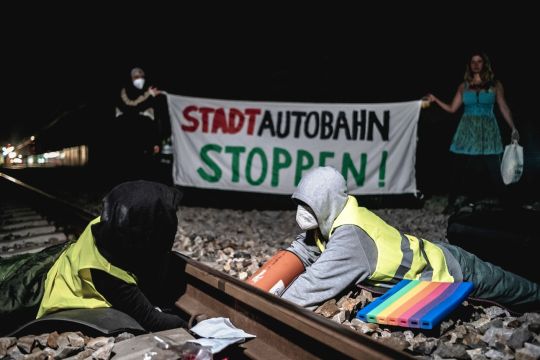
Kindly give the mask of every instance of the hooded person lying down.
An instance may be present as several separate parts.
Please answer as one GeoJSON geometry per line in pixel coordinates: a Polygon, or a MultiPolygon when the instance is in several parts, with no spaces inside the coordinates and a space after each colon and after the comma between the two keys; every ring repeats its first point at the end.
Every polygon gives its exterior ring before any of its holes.
{"type": "Polygon", "coordinates": [[[305,173],[292,197],[298,205],[296,220],[302,231],[288,249],[300,258],[306,270],[282,294],[283,298],[310,309],[327,300],[335,297],[351,285],[362,283],[392,286],[403,279],[414,279],[443,282],[469,281],[475,285],[471,297],[494,301],[505,306],[523,309],[540,309],[540,286],[526,279],[483,260],[459,247],[443,242],[430,241],[401,232],[364,207],[360,207],[355,197],[349,195],[345,178],[333,167],[319,167],[305,173]]]}
{"type": "Polygon", "coordinates": [[[117,186],[104,198],[101,216],[91,221],[77,241],[69,245],[60,255],[48,272],[44,284],[44,292],[37,314],[37,318],[56,311],[79,308],[89,309],[111,307],[127,313],[147,330],[156,331],[187,326],[186,322],[178,316],[161,312],[153,306],[149,299],[153,292],[158,290],[165,271],[166,260],[173,244],[178,224],[177,211],[182,195],[180,190],[158,183],[143,180],[126,182],[117,186]]]}

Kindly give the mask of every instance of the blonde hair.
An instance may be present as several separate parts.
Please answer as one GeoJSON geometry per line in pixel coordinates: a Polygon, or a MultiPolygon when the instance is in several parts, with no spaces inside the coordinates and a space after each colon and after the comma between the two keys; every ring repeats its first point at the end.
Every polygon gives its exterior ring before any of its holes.
{"type": "Polygon", "coordinates": [[[466,66],[464,77],[465,82],[470,84],[472,81],[474,76],[470,67],[471,61],[474,56],[480,56],[484,62],[480,73],[480,77],[482,81],[488,88],[494,86],[495,82],[495,76],[491,66],[491,62],[486,54],[482,52],[476,52],[472,53],[466,66]]]}

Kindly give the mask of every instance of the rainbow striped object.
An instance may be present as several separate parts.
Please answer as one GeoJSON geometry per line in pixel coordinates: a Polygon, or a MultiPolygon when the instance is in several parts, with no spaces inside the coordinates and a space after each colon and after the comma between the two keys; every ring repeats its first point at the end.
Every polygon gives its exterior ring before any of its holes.
{"type": "Polygon", "coordinates": [[[435,282],[415,280],[402,280],[383,295],[359,311],[355,316],[365,322],[375,323],[414,328],[431,329],[436,326],[466,298],[473,291],[473,284],[469,282],[435,282]]]}

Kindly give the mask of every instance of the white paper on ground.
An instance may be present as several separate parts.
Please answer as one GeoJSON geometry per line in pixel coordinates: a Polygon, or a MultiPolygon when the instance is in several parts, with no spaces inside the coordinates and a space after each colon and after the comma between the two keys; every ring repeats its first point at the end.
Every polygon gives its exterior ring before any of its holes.
{"type": "Polygon", "coordinates": [[[229,318],[217,317],[218,318],[213,318],[202,321],[193,327],[192,326],[191,331],[202,337],[209,338],[238,338],[240,337],[245,338],[252,337],[256,337],[255,335],[249,334],[245,332],[241,329],[236,328],[231,322],[229,318]]]}
{"type": "Polygon", "coordinates": [[[246,338],[254,338],[255,336],[235,327],[228,318],[219,317],[213,318],[202,321],[192,328],[191,331],[203,338],[195,340],[189,340],[204,346],[208,346],[212,348],[212,353],[216,353],[222,350],[229,345],[235,343],[243,341],[246,338]]]}

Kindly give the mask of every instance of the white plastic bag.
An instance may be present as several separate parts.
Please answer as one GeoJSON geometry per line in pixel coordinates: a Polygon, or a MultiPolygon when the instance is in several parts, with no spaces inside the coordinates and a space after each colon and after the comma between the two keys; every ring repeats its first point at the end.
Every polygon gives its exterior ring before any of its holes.
{"type": "Polygon", "coordinates": [[[512,143],[506,146],[503,156],[501,164],[501,173],[503,181],[506,185],[519,181],[523,172],[523,147],[518,144],[517,141],[512,141],[512,143]]]}

